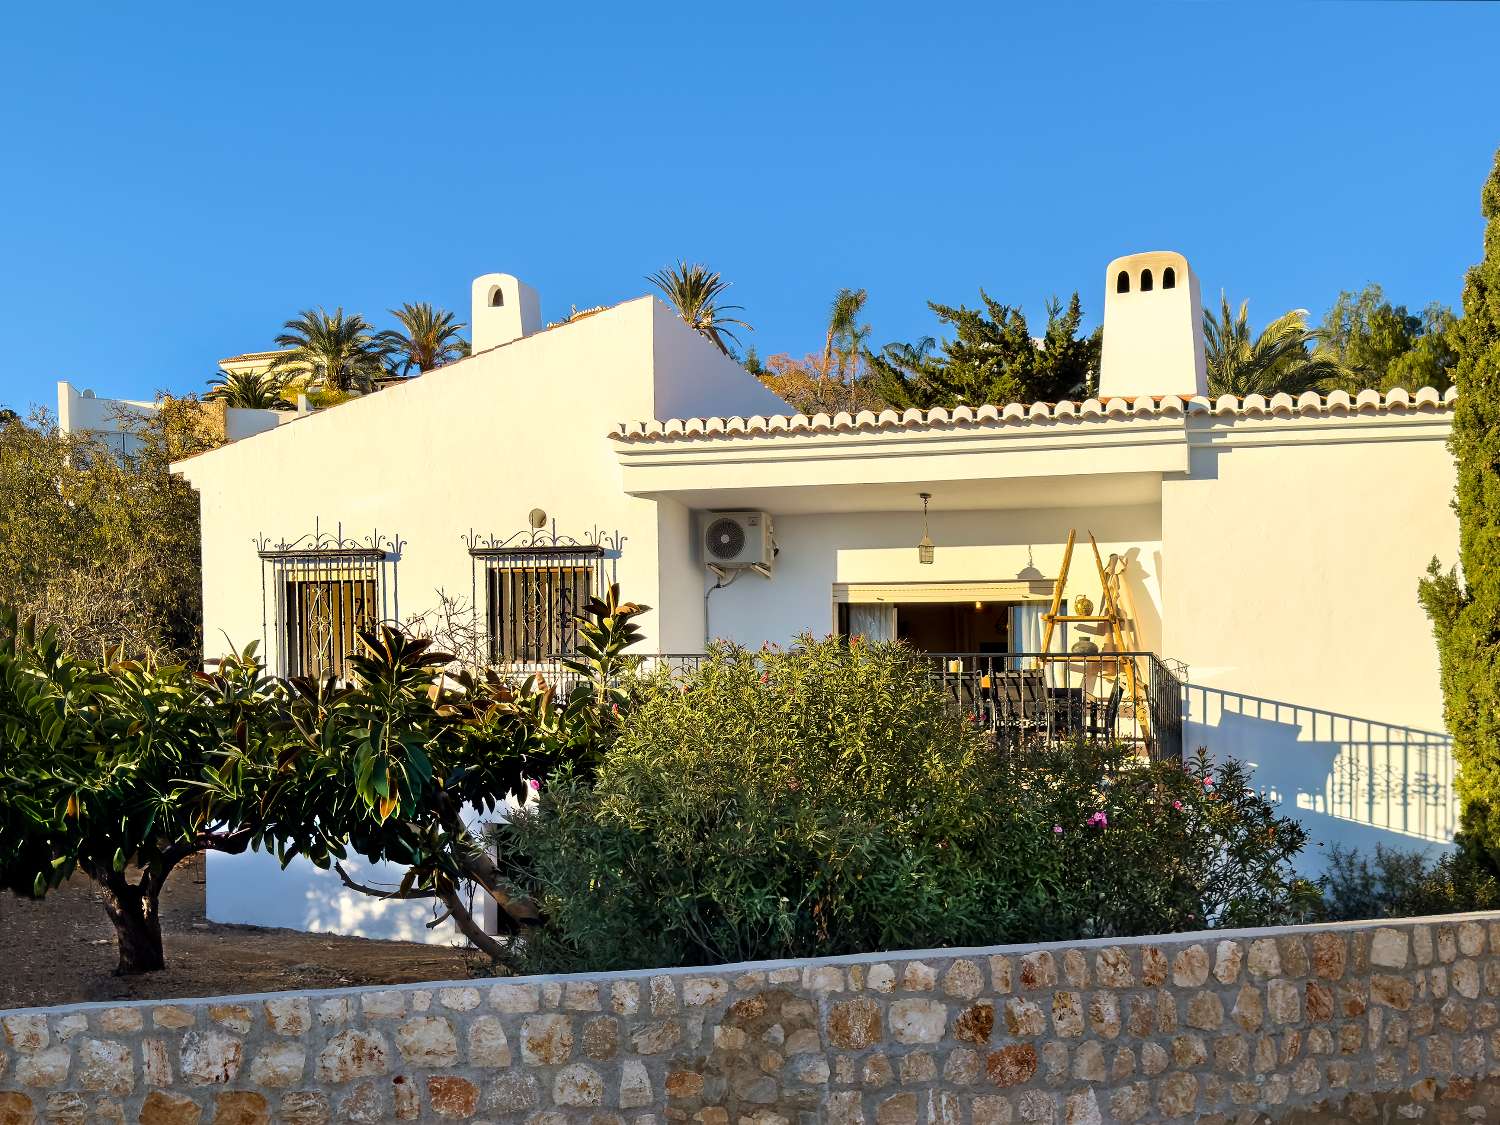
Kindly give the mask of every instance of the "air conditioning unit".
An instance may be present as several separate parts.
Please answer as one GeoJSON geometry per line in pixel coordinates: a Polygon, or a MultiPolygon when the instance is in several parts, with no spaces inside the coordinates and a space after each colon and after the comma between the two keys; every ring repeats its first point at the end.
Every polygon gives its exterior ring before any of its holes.
{"type": "Polygon", "coordinates": [[[710,511],[703,514],[700,525],[700,541],[703,560],[709,567],[717,569],[754,568],[764,573],[769,571],[776,553],[772,520],[768,513],[756,511],[710,511]]]}

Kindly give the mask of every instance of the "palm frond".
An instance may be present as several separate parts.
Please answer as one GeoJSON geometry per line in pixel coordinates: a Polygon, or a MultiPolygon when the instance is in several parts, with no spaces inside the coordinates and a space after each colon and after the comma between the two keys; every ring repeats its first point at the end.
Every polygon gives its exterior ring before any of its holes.
{"type": "Polygon", "coordinates": [[[719,302],[719,298],[726,292],[730,284],[704,265],[681,260],[675,266],[667,267],[647,276],[647,280],[657,287],[676,310],[683,321],[710,340],[725,356],[730,353],[724,339],[740,344],[730,325],[753,331],[753,327],[743,320],[725,314],[731,311],[743,311],[741,306],[719,302]]]}

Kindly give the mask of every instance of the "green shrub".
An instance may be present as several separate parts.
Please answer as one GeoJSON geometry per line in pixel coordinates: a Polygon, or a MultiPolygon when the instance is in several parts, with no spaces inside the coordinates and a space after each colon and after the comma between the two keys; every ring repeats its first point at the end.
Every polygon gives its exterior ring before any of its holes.
{"type": "Polygon", "coordinates": [[[1273,923],[1292,918],[1299,906],[1288,862],[1303,844],[1303,833],[1247,788],[1238,765],[1214,769],[1202,754],[1187,764],[1135,765],[1127,750],[1083,747],[1004,755],[949,705],[922,658],[900,645],[852,645],[804,638],[789,651],[718,648],[698,670],[679,677],[660,672],[638,682],[593,784],[559,777],[500,833],[501,851],[522,888],[540,902],[549,923],[528,941],[529,967],[551,970],[683,964],[1180,930],[1212,923],[1273,923]]]}
{"type": "Polygon", "coordinates": [[[1323,884],[1323,915],[1331,920],[1354,920],[1408,917],[1493,909],[1500,905],[1500,886],[1482,858],[1461,850],[1432,858],[1418,852],[1406,852],[1377,845],[1372,859],[1359,851],[1333,846],[1323,884]]]}

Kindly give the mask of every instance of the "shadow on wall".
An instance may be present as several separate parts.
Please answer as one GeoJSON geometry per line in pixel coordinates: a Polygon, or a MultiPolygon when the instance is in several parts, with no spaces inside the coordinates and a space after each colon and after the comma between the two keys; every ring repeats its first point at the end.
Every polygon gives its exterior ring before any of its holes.
{"type": "Polygon", "coordinates": [[[1188,686],[1184,751],[1204,746],[1214,758],[1233,757],[1253,767],[1252,782],[1307,828],[1311,842],[1301,865],[1309,875],[1321,872],[1329,844],[1371,852],[1377,843],[1404,851],[1436,852],[1451,845],[1458,822],[1458,800],[1453,786],[1456,772],[1449,735],[1214,688],[1188,686]]]}
{"type": "MultiPolygon", "coordinates": [[[[448,944],[461,939],[451,921],[429,930],[426,926],[434,915],[432,900],[384,900],[345,888],[335,872],[321,870],[299,856],[283,868],[273,855],[250,850],[239,856],[208,852],[206,914],[214,922],[245,924],[432,944],[448,944]]],[[[396,864],[373,864],[352,858],[343,865],[353,879],[367,885],[397,887],[407,869],[396,864]]]]}

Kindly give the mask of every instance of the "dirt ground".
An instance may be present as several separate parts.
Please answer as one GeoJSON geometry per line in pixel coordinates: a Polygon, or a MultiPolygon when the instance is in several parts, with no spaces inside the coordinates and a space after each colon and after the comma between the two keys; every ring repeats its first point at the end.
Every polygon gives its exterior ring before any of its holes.
{"type": "Polygon", "coordinates": [[[0,891],[0,1009],[89,1001],[171,998],[466,978],[482,970],[472,952],[459,948],[374,940],[206,922],[201,868],[184,863],[169,879],[161,900],[167,970],[131,977],[115,977],[115,935],[93,883],[79,875],[38,903],[0,891]]]}

